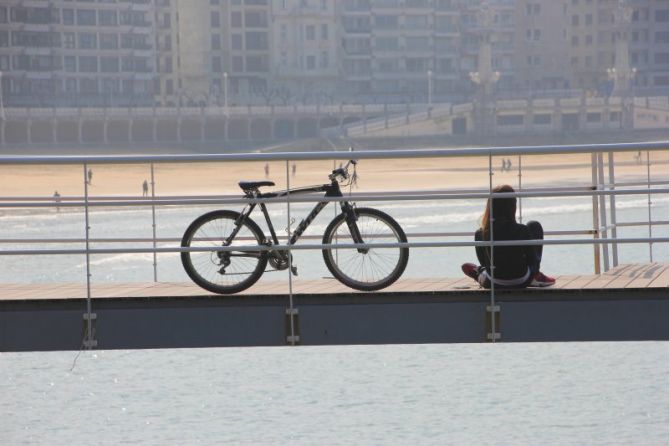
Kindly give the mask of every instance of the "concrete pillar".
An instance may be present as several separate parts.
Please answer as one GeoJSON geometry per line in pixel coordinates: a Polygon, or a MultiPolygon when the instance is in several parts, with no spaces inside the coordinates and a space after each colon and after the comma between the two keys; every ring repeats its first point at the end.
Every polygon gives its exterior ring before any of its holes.
{"type": "Polygon", "coordinates": [[[105,117],[103,123],[103,140],[106,145],[109,142],[108,137],[108,120],[106,116],[105,117]]]}
{"type": "Polygon", "coordinates": [[[28,118],[27,122],[26,123],[26,140],[28,144],[31,144],[32,142],[31,131],[32,133],[32,118],[28,118]]]}
{"type": "Polygon", "coordinates": [[[181,127],[182,121],[180,117],[177,120],[177,140],[180,144],[182,142],[181,131],[181,127]]]}
{"type": "Polygon", "coordinates": [[[3,119],[4,120],[0,121],[0,143],[4,145],[6,142],[5,134],[6,132],[6,121],[3,119]]]}
{"type": "Polygon", "coordinates": [[[77,122],[78,139],[78,143],[81,144],[83,143],[83,136],[82,131],[83,121],[81,117],[78,117],[77,122]]]}
{"type": "Polygon", "coordinates": [[[128,142],[132,143],[133,141],[133,134],[134,122],[134,118],[130,118],[128,122],[128,142]]]}
{"type": "Polygon", "coordinates": [[[203,143],[205,142],[205,124],[206,122],[203,116],[201,114],[200,119],[200,142],[203,143]]]}
{"type": "Polygon", "coordinates": [[[552,119],[553,129],[556,132],[561,132],[562,124],[562,111],[561,106],[559,102],[559,99],[555,99],[555,102],[553,115],[552,119]]]}

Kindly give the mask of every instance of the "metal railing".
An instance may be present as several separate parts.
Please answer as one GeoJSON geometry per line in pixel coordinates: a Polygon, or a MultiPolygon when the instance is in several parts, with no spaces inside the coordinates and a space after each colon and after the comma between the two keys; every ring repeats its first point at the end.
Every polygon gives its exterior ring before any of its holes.
{"type": "MultiPolygon", "coordinates": [[[[20,196],[0,196],[0,210],[47,208],[84,208],[84,237],[0,239],[0,256],[85,255],[87,297],[85,318],[87,325],[83,346],[89,349],[96,346],[91,325],[95,317],[91,295],[91,255],[153,253],[153,280],[158,281],[156,254],[207,251],[258,250],[258,246],[244,246],[209,248],[183,248],[177,245],[158,248],[158,243],[178,243],[180,239],[175,237],[157,237],[156,207],[164,206],[246,204],[252,201],[286,203],[288,236],[279,237],[281,244],[270,248],[278,250],[311,250],[334,249],[335,245],[317,243],[320,237],[306,236],[309,244],[287,245],[291,230],[291,204],[319,201],[394,202],[434,200],[487,200],[493,195],[493,158],[517,156],[518,176],[516,191],[505,195],[519,198],[519,221],[523,219],[522,199],[541,197],[592,197],[592,228],[585,230],[558,230],[545,232],[547,236],[592,236],[592,239],[571,238],[518,241],[464,241],[419,241],[428,238],[472,235],[466,232],[408,232],[408,243],[369,243],[370,248],[405,247],[420,249],[431,248],[489,246],[494,257],[494,247],[514,245],[593,245],[594,270],[598,274],[618,264],[618,246],[624,244],[649,244],[649,261],[653,261],[653,244],[669,242],[669,237],[658,237],[652,232],[655,226],[669,225],[669,221],[654,220],[652,213],[652,196],[669,193],[669,176],[656,181],[651,178],[651,151],[669,150],[669,142],[619,144],[455,149],[433,149],[349,152],[342,151],[277,153],[161,155],[113,156],[0,156],[0,165],[79,165],[82,169],[84,195],[66,197],[20,196]],[[344,197],[324,198],[320,196],[287,196],[280,198],[250,200],[238,197],[206,195],[188,196],[156,196],[154,169],[155,164],[248,161],[285,161],[286,185],[290,187],[290,162],[305,160],[346,160],[352,157],[360,160],[424,158],[480,157],[488,159],[489,188],[485,189],[430,190],[354,193],[344,197]],[[570,187],[565,186],[526,188],[523,184],[523,157],[550,154],[591,154],[591,177],[588,186],[570,187]],[[89,166],[105,164],[146,164],[150,166],[150,192],[147,197],[113,196],[89,196],[89,166]],[[138,206],[150,207],[152,212],[152,237],[91,238],[89,211],[93,208],[108,207],[121,208],[138,206]],[[615,153],[630,152],[646,153],[646,181],[617,182],[615,178],[615,153]],[[647,195],[648,220],[620,222],[617,217],[616,196],[647,195]],[[648,226],[648,237],[618,237],[617,228],[632,226],[648,226]],[[151,247],[98,247],[106,243],[134,243],[151,242],[151,247]],[[12,244],[45,244],[41,249],[13,249],[12,244]],[[85,246],[64,249],[47,247],[56,244],[81,244],[85,246]]],[[[493,342],[498,339],[495,323],[495,289],[494,280],[490,290],[490,327],[489,340],[493,342]]],[[[292,319],[294,313],[292,277],[288,268],[289,296],[288,313],[292,319]]],[[[337,244],[336,249],[354,249],[360,246],[337,244]]],[[[297,339],[292,332],[288,343],[296,344],[297,339]]]]}

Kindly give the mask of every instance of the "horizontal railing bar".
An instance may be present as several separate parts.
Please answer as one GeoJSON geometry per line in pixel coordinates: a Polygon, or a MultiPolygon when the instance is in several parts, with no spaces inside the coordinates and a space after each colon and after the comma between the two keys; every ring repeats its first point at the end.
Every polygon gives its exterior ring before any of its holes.
{"type": "Polygon", "coordinates": [[[613,226],[619,226],[617,227],[625,226],[623,227],[634,226],[646,226],[646,227],[650,224],[654,226],[656,225],[660,226],[661,225],[669,225],[669,221],[639,221],[637,222],[618,222],[613,226]]]}
{"type": "MultiPolygon", "coordinates": [[[[49,243],[53,244],[60,243],[85,243],[86,239],[64,238],[58,239],[0,239],[0,243],[9,244],[18,244],[49,243]]],[[[407,238],[418,237],[418,238],[439,237],[472,236],[472,231],[460,232],[435,232],[413,233],[406,233],[407,238]]],[[[91,238],[88,243],[147,243],[155,241],[151,238],[91,238]]],[[[565,235],[590,235],[596,232],[593,230],[565,230],[563,231],[545,231],[544,235],[554,235],[558,236],[565,235]]],[[[157,243],[176,242],[181,241],[181,237],[164,237],[155,239],[157,243]]],[[[313,240],[322,239],[322,235],[302,235],[299,239],[309,239],[313,240]]],[[[238,240],[253,240],[253,237],[239,237],[238,240]]],[[[289,237],[278,234],[278,239],[283,240],[288,239],[289,237]]],[[[391,233],[387,237],[395,237],[391,233]]]]}
{"type": "MultiPolygon", "coordinates": [[[[168,200],[120,201],[106,201],[88,202],[88,207],[141,206],[161,205],[165,206],[188,205],[238,204],[261,203],[301,203],[324,202],[359,201],[365,202],[386,201],[417,201],[445,199],[488,199],[491,193],[487,193],[414,195],[377,195],[355,194],[338,197],[326,197],[315,194],[303,194],[269,198],[204,199],[198,200],[168,200]]],[[[669,187],[661,189],[628,189],[550,192],[538,192],[530,191],[508,192],[495,194],[501,198],[512,197],[538,198],[543,197],[573,197],[588,196],[669,194],[669,187]]],[[[0,203],[0,208],[30,208],[53,207],[84,207],[86,202],[74,202],[58,203],[50,202],[40,203],[31,202],[27,203],[0,203]]]]}
{"type": "Polygon", "coordinates": [[[600,153],[634,151],[652,151],[669,149],[669,141],[652,142],[567,145],[474,148],[458,149],[435,149],[367,150],[354,152],[340,151],[312,152],[289,152],[229,154],[136,155],[75,155],[53,156],[7,155],[0,156],[0,165],[31,164],[35,165],[44,164],[138,164],[219,162],[232,161],[265,161],[322,160],[370,159],[452,157],[496,156],[587,153],[600,153]]]}
{"type": "Polygon", "coordinates": [[[247,252],[277,250],[277,251],[339,249],[358,249],[362,246],[371,249],[400,248],[462,247],[491,246],[581,245],[586,245],[650,243],[669,243],[669,237],[660,237],[658,238],[576,239],[560,240],[537,240],[487,241],[437,242],[420,242],[357,244],[315,244],[293,245],[249,245],[196,248],[173,247],[157,248],[95,248],[87,250],[83,249],[59,250],[0,250],[0,255],[43,255],[110,254],[170,253],[193,252],[217,252],[234,251],[247,252]]]}
{"type": "MultiPolygon", "coordinates": [[[[399,196],[410,195],[419,195],[479,193],[489,194],[489,188],[462,189],[457,188],[455,189],[445,189],[398,191],[366,192],[363,195],[374,196],[397,195],[399,196]]],[[[156,196],[155,199],[162,200],[177,200],[190,199],[195,200],[216,198],[217,199],[246,200],[246,198],[239,194],[222,195],[216,194],[210,194],[208,195],[166,195],[156,196]]],[[[96,196],[88,197],[88,202],[111,201],[134,201],[151,202],[152,198],[133,196],[109,195],[107,196],[96,196]]],[[[0,196],[0,203],[5,202],[22,201],[31,202],[31,201],[56,203],[53,196],[34,196],[12,197],[4,197],[0,196]]],[[[528,189],[524,191],[542,192],[555,191],[588,191],[592,190],[592,185],[574,187],[570,186],[560,187],[539,187],[528,189]]],[[[84,196],[59,196],[60,203],[79,201],[83,200],[84,196]]],[[[354,193],[346,196],[354,195],[352,196],[361,195],[358,193],[354,193]]]]}
{"type": "Polygon", "coordinates": [[[635,186],[646,187],[648,186],[669,185],[669,181],[642,181],[644,182],[638,181],[640,182],[625,182],[605,183],[604,186],[608,187],[615,186],[613,187],[626,186],[635,186]]]}

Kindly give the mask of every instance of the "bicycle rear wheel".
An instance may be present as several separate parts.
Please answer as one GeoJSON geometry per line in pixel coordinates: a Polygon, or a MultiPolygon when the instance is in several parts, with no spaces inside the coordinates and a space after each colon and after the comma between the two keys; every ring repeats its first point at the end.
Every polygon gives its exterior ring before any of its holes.
{"type": "MultiPolygon", "coordinates": [[[[185,271],[194,282],[203,288],[214,293],[227,294],[236,293],[250,287],[260,278],[264,271],[267,263],[268,257],[267,251],[219,251],[181,252],[181,258],[185,271]]],[[[237,211],[217,210],[203,215],[193,221],[184,233],[181,243],[181,247],[204,248],[221,247],[236,228],[236,222],[240,215],[237,211]]],[[[246,219],[241,225],[238,232],[229,246],[254,245],[264,245],[265,239],[263,232],[252,219],[246,219]]]]}
{"type": "MultiPolygon", "coordinates": [[[[408,260],[409,248],[393,247],[395,248],[347,249],[323,249],[324,260],[328,268],[335,278],[349,287],[364,291],[372,291],[384,288],[396,281],[405,270],[408,260]]],[[[359,208],[354,210],[357,217],[357,227],[364,243],[399,243],[407,241],[406,236],[400,226],[393,218],[381,211],[370,208],[359,208]]],[[[346,216],[343,212],[335,218],[326,229],[323,238],[323,244],[354,244],[355,242],[346,223],[346,216]]]]}

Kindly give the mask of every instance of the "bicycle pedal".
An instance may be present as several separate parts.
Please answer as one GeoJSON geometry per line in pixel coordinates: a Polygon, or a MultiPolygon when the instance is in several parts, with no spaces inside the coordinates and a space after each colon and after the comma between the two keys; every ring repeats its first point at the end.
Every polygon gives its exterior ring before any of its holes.
{"type": "Polygon", "coordinates": [[[296,266],[292,266],[291,268],[291,272],[294,276],[298,276],[297,268],[296,266]]]}

